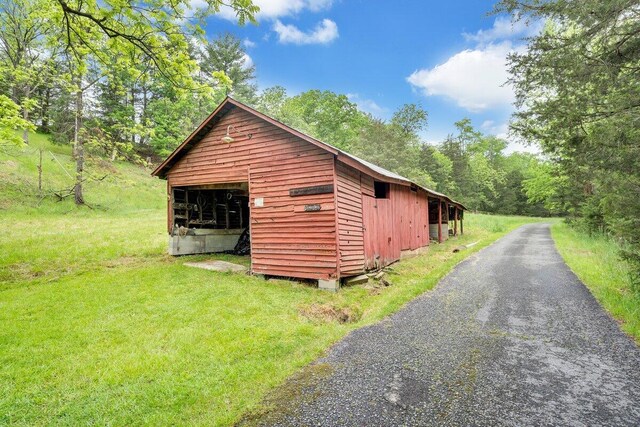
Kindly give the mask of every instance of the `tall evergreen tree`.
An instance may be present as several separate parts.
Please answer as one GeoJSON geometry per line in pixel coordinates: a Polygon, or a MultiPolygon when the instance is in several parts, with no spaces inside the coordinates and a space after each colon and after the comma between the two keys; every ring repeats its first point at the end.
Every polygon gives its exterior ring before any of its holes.
{"type": "Polygon", "coordinates": [[[201,69],[210,76],[215,72],[223,72],[231,81],[231,87],[225,91],[227,95],[231,95],[243,102],[250,103],[254,103],[256,99],[257,87],[255,83],[255,68],[242,46],[242,41],[229,33],[226,33],[206,45],[202,56],[201,69]]]}

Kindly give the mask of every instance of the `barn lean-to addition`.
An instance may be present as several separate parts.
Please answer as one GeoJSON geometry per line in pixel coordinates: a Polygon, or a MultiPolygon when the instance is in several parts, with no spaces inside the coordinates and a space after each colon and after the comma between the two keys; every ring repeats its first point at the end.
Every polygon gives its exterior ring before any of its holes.
{"type": "Polygon", "coordinates": [[[462,233],[464,206],[443,194],[419,186],[405,178],[356,157],[287,126],[231,98],[226,98],[210,116],[154,171],[153,175],[167,180],[169,249],[172,255],[218,252],[234,249],[242,233],[248,228],[251,252],[251,272],[258,274],[318,280],[322,287],[336,287],[340,279],[380,268],[398,260],[403,254],[415,252],[429,245],[430,237],[441,242],[450,234],[462,233]]]}

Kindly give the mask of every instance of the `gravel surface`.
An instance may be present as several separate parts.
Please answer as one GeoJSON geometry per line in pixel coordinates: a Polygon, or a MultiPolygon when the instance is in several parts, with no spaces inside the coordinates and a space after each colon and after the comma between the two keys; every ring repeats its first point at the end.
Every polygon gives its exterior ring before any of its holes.
{"type": "Polygon", "coordinates": [[[530,224],[520,228],[462,262],[433,290],[414,300],[399,312],[378,324],[355,331],[332,348],[327,356],[308,368],[321,367],[327,374],[305,382],[290,381],[275,394],[291,397],[286,404],[258,419],[258,424],[288,426],[503,425],[640,426],[640,349],[619,328],[565,264],[555,249],[547,224],[530,224]]]}

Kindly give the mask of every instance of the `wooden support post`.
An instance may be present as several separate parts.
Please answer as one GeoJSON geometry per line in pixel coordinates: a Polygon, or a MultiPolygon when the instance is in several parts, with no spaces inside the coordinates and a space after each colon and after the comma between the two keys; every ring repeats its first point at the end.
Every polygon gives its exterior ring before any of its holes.
{"type": "Polygon", "coordinates": [[[186,219],[185,228],[189,228],[190,217],[189,206],[189,191],[187,190],[185,190],[185,215],[186,219]]]}
{"type": "Polygon", "coordinates": [[[173,231],[175,220],[174,216],[175,214],[173,209],[174,195],[174,191],[171,187],[169,182],[167,179],[167,227],[168,231],[171,236],[173,231]]]}
{"type": "Polygon", "coordinates": [[[226,224],[225,228],[228,229],[230,229],[230,214],[229,210],[230,210],[228,198],[225,202],[225,220],[226,224]]]}
{"type": "Polygon", "coordinates": [[[447,235],[446,237],[448,238],[449,231],[450,225],[450,208],[449,203],[446,203],[445,201],[445,209],[447,228],[447,235]]]}
{"type": "Polygon", "coordinates": [[[458,214],[458,210],[457,206],[454,206],[454,236],[457,236],[457,224],[458,214]]]}
{"type": "Polygon", "coordinates": [[[462,210],[461,212],[460,223],[460,233],[462,236],[463,232],[463,218],[464,214],[462,210]]]}
{"type": "Polygon", "coordinates": [[[439,198],[438,201],[438,239],[439,243],[443,243],[442,232],[442,202],[439,198]]]}

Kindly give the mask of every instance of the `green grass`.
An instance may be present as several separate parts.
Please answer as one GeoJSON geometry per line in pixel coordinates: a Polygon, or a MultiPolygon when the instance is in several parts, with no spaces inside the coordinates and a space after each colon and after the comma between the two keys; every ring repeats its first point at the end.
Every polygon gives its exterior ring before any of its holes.
{"type": "MultiPolygon", "coordinates": [[[[60,203],[50,194],[72,188],[74,184],[75,164],[71,156],[71,147],[51,143],[45,134],[30,134],[30,145],[19,148],[0,146],[0,210],[20,211],[29,215],[34,214],[69,213],[77,210],[70,200],[60,203]],[[50,196],[42,199],[37,187],[39,156],[39,149],[43,151],[42,162],[42,194],[50,196]]],[[[165,182],[150,177],[151,170],[125,162],[108,162],[99,157],[87,154],[85,178],[89,178],[84,184],[87,202],[94,210],[125,214],[142,209],[163,209],[165,202],[165,182]]],[[[82,215],[88,209],[81,207],[82,215]]]]}
{"type": "Polygon", "coordinates": [[[640,296],[632,293],[628,266],[618,257],[619,249],[615,242],[600,236],[591,236],[573,229],[566,224],[558,222],[552,228],[552,234],[558,250],[568,265],[589,289],[594,296],[600,303],[620,324],[622,329],[630,335],[640,344],[640,296]]]}
{"type": "MultiPolygon", "coordinates": [[[[87,187],[87,199],[95,209],[77,208],[69,201],[40,200],[34,192],[34,146],[48,147],[69,170],[73,169],[67,148],[53,146],[43,138],[34,138],[31,147],[0,154],[0,218],[6,229],[0,236],[0,425],[83,424],[187,424],[230,425],[248,411],[255,411],[266,394],[353,329],[377,321],[435,285],[457,262],[532,218],[467,215],[464,236],[431,247],[426,254],[395,264],[390,287],[353,286],[332,294],[292,281],[262,279],[245,275],[210,272],[184,267],[184,262],[212,257],[197,256],[174,258],[166,255],[166,235],[164,183],[151,178],[148,170],[127,164],[106,165],[97,158],[89,166],[91,174],[114,170],[114,178],[87,187]],[[315,306],[337,307],[353,313],[356,321],[350,324],[322,318],[310,319],[303,314],[315,306]],[[461,243],[481,241],[469,250],[454,255],[451,250],[461,243]]],[[[48,163],[45,172],[50,188],[71,184],[62,168],[48,163]]],[[[221,254],[218,258],[247,264],[249,259],[221,254]]]]}

